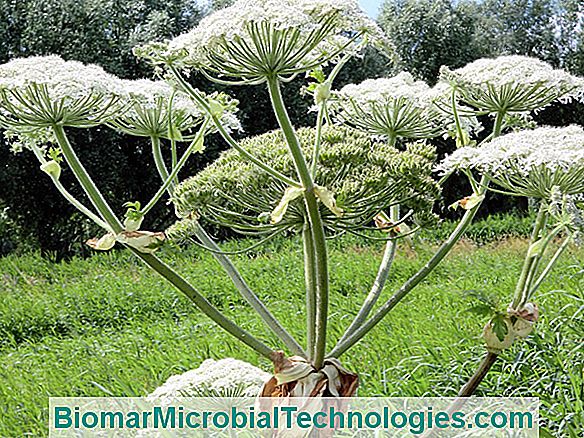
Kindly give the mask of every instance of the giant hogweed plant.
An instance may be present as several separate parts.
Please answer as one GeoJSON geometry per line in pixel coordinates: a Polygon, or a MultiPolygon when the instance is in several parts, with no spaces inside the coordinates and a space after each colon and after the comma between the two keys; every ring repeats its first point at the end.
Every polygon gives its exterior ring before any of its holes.
{"type": "Polygon", "coordinates": [[[358,375],[344,368],[338,359],[372,329],[444,259],[472,221],[488,190],[540,199],[540,211],[511,306],[506,310],[484,303],[491,316],[484,333],[489,352],[480,369],[460,395],[470,395],[498,354],[531,330],[538,316],[533,296],[569,242],[580,234],[584,155],[584,134],[579,127],[520,130],[532,124],[528,115],[554,101],[581,97],[582,81],[530,58],[510,57],[479,61],[457,71],[444,70],[439,84],[432,89],[406,73],[333,90],[334,79],[347,60],[371,44],[386,52],[391,49],[377,26],[365,17],[353,0],[315,0],[257,1],[242,0],[207,17],[193,30],[172,40],[136,48],[136,55],[153,63],[164,81],[123,81],[98,68],[52,56],[14,60],[0,67],[0,121],[16,149],[30,149],[38,159],[41,167],[64,197],[105,231],[87,243],[97,250],[110,250],[115,244],[123,245],[180,291],[219,326],[274,364],[274,377],[261,389],[262,396],[353,396],[358,385],[358,375]],[[256,246],[278,234],[300,234],[303,242],[306,301],[306,335],[303,343],[288,332],[249,286],[227,253],[202,227],[207,222],[259,237],[256,246]],[[150,138],[153,159],[161,179],[160,189],[146,204],[127,199],[125,217],[118,217],[79,159],[66,134],[70,128],[88,128],[104,124],[125,134],[150,138]],[[330,351],[327,330],[330,291],[327,240],[345,233],[361,234],[387,245],[376,278],[357,315],[330,351]],[[248,332],[205,298],[195,286],[156,255],[158,248],[171,243],[192,242],[211,252],[244,298],[280,341],[276,350],[248,332]],[[428,261],[382,304],[378,304],[400,241],[422,227],[436,224],[431,207],[439,196],[441,183],[456,170],[467,175],[472,192],[452,206],[466,210],[457,227],[428,261]],[[237,142],[231,134],[240,128],[236,115],[237,102],[222,93],[207,94],[191,86],[188,80],[193,71],[225,86],[266,85],[280,130],[237,142]],[[281,92],[281,86],[302,73],[311,79],[305,90],[315,99],[316,127],[297,129],[292,125],[281,92]],[[217,161],[193,177],[180,182],[179,174],[193,153],[204,153],[205,135],[218,132],[231,147],[217,161]],[[167,232],[141,230],[144,218],[163,197],[169,196],[179,219],[167,232]],[[435,150],[423,140],[442,135],[455,137],[460,148],[440,165],[435,165],[435,150]],[[62,166],[69,168],[87,195],[90,205],[74,197],[60,181],[62,166]],[[492,116],[493,132],[479,145],[473,138],[481,129],[476,116],[492,116]],[[544,257],[553,239],[561,233],[566,240],[548,260],[544,257]],[[438,182],[432,177],[437,171],[443,175],[438,182]],[[501,136],[507,130],[518,131],[501,136]]]}

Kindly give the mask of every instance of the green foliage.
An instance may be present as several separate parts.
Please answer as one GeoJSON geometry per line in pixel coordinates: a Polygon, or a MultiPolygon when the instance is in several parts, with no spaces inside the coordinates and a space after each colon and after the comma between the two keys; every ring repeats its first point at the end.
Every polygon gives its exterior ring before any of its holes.
{"type": "Polygon", "coordinates": [[[584,74],[584,5],[578,0],[440,0],[386,0],[382,7],[379,22],[395,45],[400,56],[399,67],[431,83],[435,81],[438,70],[442,65],[455,68],[482,57],[494,57],[507,54],[516,54],[537,57],[554,65],[563,67],[577,74],[584,74]]]}
{"type": "Polygon", "coordinates": [[[475,41],[482,50],[481,55],[490,57],[505,54],[519,54],[536,57],[557,66],[561,64],[561,53],[557,33],[558,27],[556,19],[561,15],[557,0],[485,0],[476,7],[476,25],[475,41]]]}
{"type": "Polygon", "coordinates": [[[439,69],[443,65],[454,67],[460,67],[479,57],[480,50],[474,37],[474,24],[476,11],[464,2],[453,2],[449,0],[387,0],[382,7],[379,22],[382,27],[394,44],[399,57],[398,68],[409,72],[430,83],[436,82],[439,69]]]}
{"type": "MultiPolygon", "coordinates": [[[[533,214],[524,215],[515,213],[497,214],[489,215],[482,219],[471,224],[465,233],[464,238],[481,245],[508,237],[529,237],[532,230],[535,217],[533,214]]],[[[444,221],[437,227],[430,230],[423,230],[420,237],[438,242],[444,241],[453,231],[456,225],[456,221],[444,221]]]]}
{"type": "MultiPolygon", "coordinates": [[[[336,231],[348,231],[368,224],[383,209],[398,202],[402,204],[405,212],[411,207],[421,222],[429,221],[432,204],[438,195],[439,189],[431,177],[435,149],[422,143],[410,144],[403,153],[382,143],[376,143],[367,135],[348,128],[324,128],[315,182],[333,193],[338,207],[345,211],[340,219],[321,203],[323,219],[327,227],[336,231]]],[[[255,231],[269,233],[281,229],[298,231],[304,225],[306,213],[301,199],[292,200],[282,221],[277,224],[266,224],[264,219],[279,203],[286,189],[285,185],[276,181],[269,175],[245,159],[235,149],[223,153],[219,159],[197,175],[183,182],[175,191],[172,199],[181,218],[194,213],[217,225],[228,225],[234,229],[245,233],[255,231]]],[[[294,163],[281,131],[276,131],[243,140],[240,145],[284,175],[294,177],[294,163]]],[[[306,157],[310,157],[315,139],[315,129],[303,128],[298,131],[298,136],[306,157]]],[[[169,234],[176,234],[176,227],[169,234]]]]}
{"type": "MultiPolygon", "coordinates": [[[[56,265],[34,255],[0,259],[2,298],[0,305],[0,398],[5,402],[0,423],[0,436],[47,435],[48,396],[140,396],[150,393],[170,376],[192,369],[208,358],[238,357],[270,371],[270,364],[222,332],[183,297],[179,296],[127,252],[112,252],[56,265]]],[[[349,369],[359,370],[362,381],[360,396],[453,396],[468,377],[484,349],[480,334],[486,318],[468,318],[468,301],[461,298],[460,292],[480,285],[507,303],[521,266],[516,253],[526,251],[526,242],[513,239],[470,251],[462,243],[426,282],[392,312],[391,317],[369,334],[343,362],[349,369]]],[[[544,293],[538,301],[543,316],[532,336],[509,351],[479,388],[481,396],[538,396],[542,400],[545,425],[557,436],[567,436],[567,427],[581,428],[583,352],[580,347],[583,333],[584,278],[581,272],[582,251],[571,249],[543,287],[544,293]]],[[[298,239],[276,239],[253,253],[236,257],[235,262],[259,296],[291,332],[302,340],[304,335],[304,293],[302,281],[302,246],[298,239]],[[284,304],[274,290],[287,290],[287,298],[284,304]]],[[[331,341],[340,336],[374,279],[382,245],[351,236],[331,242],[332,311],[330,318],[331,341]]],[[[189,277],[197,279],[197,288],[231,317],[274,347],[279,345],[239,295],[208,252],[194,250],[180,256],[166,250],[160,251],[166,261],[189,277]]],[[[416,252],[400,251],[383,297],[387,297],[433,253],[426,245],[416,245],[416,252]]],[[[249,241],[226,243],[225,250],[234,250],[250,245],[249,241]]]]}

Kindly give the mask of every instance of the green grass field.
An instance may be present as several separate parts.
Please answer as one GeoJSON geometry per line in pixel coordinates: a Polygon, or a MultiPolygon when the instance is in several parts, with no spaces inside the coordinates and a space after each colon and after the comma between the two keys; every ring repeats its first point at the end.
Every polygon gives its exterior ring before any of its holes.
{"type": "MultiPolygon", "coordinates": [[[[191,304],[126,252],[98,254],[90,259],[53,264],[35,255],[0,258],[0,437],[38,436],[47,434],[48,396],[136,396],[148,394],[170,376],[194,368],[206,358],[237,357],[269,370],[271,365],[218,329],[191,304]]],[[[469,300],[462,291],[479,289],[497,292],[505,303],[510,297],[526,244],[522,239],[514,238],[479,246],[463,241],[443,264],[354,349],[341,358],[344,364],[361,375],[360,396],[454,396],[483,353],[480,335],[485,320],[468,312],[469,300]]],[[[479,394],[487,396],[514,395],[539,396],[542,400],[542,413],[553,435],[568,436],[582,428],[584,309],[584,251],[572,248],[542,289],[538,300],[543,316],[535,334],[508,352],[483,384],[479,394]]],[[[235,260],[252,287],[295,336],[304,338],[302,250],[298,240],[279,240],[235,260]]],[[[382,249],[380,244],[347,238],[331,244],[331,267],[332,295],[330,325],[330,340],[340,335],[357,310],[374,277],[382,249]]],[[[235,291],[211,256],[194,250],[180,255],[164,249],[160,255],[183,273],[215,304],[274,348],[279,347],[235,291]]],[[[386,296],[418,268],[431,252],[429,242],[401,250],[385,292],[386,296]]]]}

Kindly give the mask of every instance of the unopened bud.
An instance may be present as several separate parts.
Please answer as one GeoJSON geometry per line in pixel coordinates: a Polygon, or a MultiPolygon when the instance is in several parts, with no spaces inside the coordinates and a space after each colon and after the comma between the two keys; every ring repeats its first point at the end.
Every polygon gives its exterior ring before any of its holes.
{"type": "Polygon", "coordinates": [[[143,216],[138,216],[140,217],[126,217],[125,221],[124,222],[124,226],[126,231],[135,231],[139,230],[143,220],[143,216]]]}
{"type": "Polygon", "coordinates": [[[225,109],[225,107],[221,103],[216,100],[210,100],[209,105],[210,112],[212,116],[218,119],[219,119],[223,116],[225,109]]]}
{"type": "Polygon", "coordinates": [[[314,96],[315,102],[317,105],[322,103],[329,99],[331,95],[331,87],[330,83],[324,82],[326,83],[319,84],[316,88],[314,92],[314,96]]]}
{"type": "Polygon", "coordinates": [[[497,319],[498,326],[496,330],[494,319],[493,319],[486,324],[483,331],[483,337],[486,343],[487,349],[490,352],[498,354],[503,350],[512,346],[515,336],[512,323],[508,317],[497,319]]]}
{"type": "Polygon", "coordinates": [[[61,172],[61,168],[60,164],[56,161],[55,160],[51,160],[46,162],[40,166],[41,170],[46,173],[53,178],[58,180],[60,178],[61,172]]]}

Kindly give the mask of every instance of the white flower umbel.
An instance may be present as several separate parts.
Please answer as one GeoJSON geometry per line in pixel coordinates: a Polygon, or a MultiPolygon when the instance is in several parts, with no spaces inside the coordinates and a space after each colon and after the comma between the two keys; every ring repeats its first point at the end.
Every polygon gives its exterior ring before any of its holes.
{"type": "Polygon", "coordinates": [[[506,192],[515,195],[549,199],[556,190],[567,195],[584,192],[584,128],[575,125],[561,128],[543,127],[528,131],[521,131],[505,135],[492,140],[480,147],[466,147],[459,149],[445,159],[439,166],[438,170],[445,173],[457,170],[475,170],[485,175],[506,192]]]}
{"type": "Polygon", "coordinates": [[[262,386],[270,379],[271,375],[248,363],[230,358],[217,360],[207,359],[197,368],[171,377],[161,386],[148,396],[151,401],[165,400],[170,401],[174,398],[181,397],[231,397],[235,396],[246,397],[254,397],[258,395],[262,386]]]}
{"type": "MultiPolygon", "coordinates": [[[[126,94],[125,100],[129,109],[114,119],[110,123],[113,127],[123,132],[136,136],[166,138],[181,140],[204,120],[204,112],[196,105],[189,96],[180,91],[174,90],[172,86],[165,82],[143,79],[141,80],[126,80],[122,81],[126,94]]],[[[220,104],[223,110],[221,120],[224,127],[228,130],[241,130],[241,125],[235,113],[237,109],[237,102],[221,92],[208,96],[208,100],[212,100],[220,104]]]]}
{"type": "Polygon", "coordinates": [[[407,71],[390,78],[369,79],[359,84],[349,84],[334,94],[334,100],[332,104],[332,110],[338,121],[376,135],[380,135],[391,139],[400,138],[418,139],[434,137],[440,134],[440,128],[433,105],[429,87],[424,81],[416,81],[407,71]]]}
{"type": "Polygon", "coordinates": [[[457,89],[463,102],[473,107],[480,114],[496,113],[514,113],[531,111],[541,109],[556,100],[568,101],[572,99],[582,100],[584,93],[584,80],[562,70],[558,70],[546,63],[537,59],[523,56],[512,55],[499,57],[494,59],[481,59],[471,63],[462,68],[452,71],[444,66],[441,71],[441,81],[448,83],[457,89]]]}
{"type": "Polygon", "coordinates": [[[125,92],[120,80],[114,76],[107,73],[100,67],[93,65],[85,65],[76,61],[65,61],[57,56],[43,56],[16,59],[0,66],[0,105],[3,115],[4,123],[13,127],[23,127],[28,130],[53,126],[90,127],[104,123],[114,114],[123,110],[119,104],[120,98],[125,92]]]}
{"type": "Polygon", "coordinates": [[[177,67],[195,68],[215,77],[221,76],[253,83],[263,82],[269,75],[291,76],[311,69],[336,58],[343,53],[352,52],[363,46],[364,40],[379,45],[387,45],[387,41],[379,27],[360,9],[356,0],[238,0],[231,6],[215,12],[202,20],[198,26],[189,32],[165,43],[155,43],[136,49],[136,54],[161,64],[171,64],[177,67]]]}

